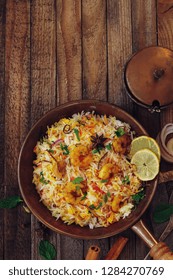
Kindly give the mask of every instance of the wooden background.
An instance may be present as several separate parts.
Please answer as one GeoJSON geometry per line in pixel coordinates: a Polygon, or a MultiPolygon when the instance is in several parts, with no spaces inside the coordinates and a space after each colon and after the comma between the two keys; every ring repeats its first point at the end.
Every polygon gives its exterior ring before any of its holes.
{"type": "MultiPolygon", "coordinates": [[[[93,98],[111,102],[120,106],[134,116],[147,130],[154,138],[162,126],[169,122],[173,122],[173,106],[158,114],[152,114],[136,105],[127,96],[123,78],[124,65],[131,55],[144,47],[152,45],[159,45],[173,49],[173,1],[168,0],[52,0],[0,0],[0,7],[0,199],[19,193],[17,174],[17,165],[19,152],[24,139],[31,126],[46,112],[53,107],[71,100],[93,98]]],[[[79,240],[56,234],[45,227],[31,215],[25,212],[21,205],[14,209],[6,210],[0,209],[0,259],[39,259],[38,246],[40,240],[46,239],[53,243],[57,250],[57,259],[83,259],[90,245],[95,244],[99,245],[102,251],[101,258],[106,254],[117,237],[91,241],[79,240]]],[[[143,259],[148,250],[142,241],[129,229],[121,235],[128,237],[129,241],[120,257],[122,259],[143,259]]],[[[166,185],[159,186],[152,205],[147,212],[144,218],[152,232],[158,237],[167,223],[158,226],[152,222],[151,215],[153,207],[159,201],[167,201],[173,186],[171,182],[166,185]]],[[[167,244],[173,249],[173,234],[166,239],[167,244]]],[[[162,162],[162,168],[171,170],[172,166],[162,162]]]]}

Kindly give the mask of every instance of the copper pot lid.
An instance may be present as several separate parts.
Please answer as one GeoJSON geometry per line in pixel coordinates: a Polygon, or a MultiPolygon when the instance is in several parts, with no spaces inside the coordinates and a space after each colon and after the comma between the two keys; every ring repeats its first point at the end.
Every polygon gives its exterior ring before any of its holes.
{"type": "Polygon", "coordinates": [[[128,62],[126,66],[125,73],[125,80],[127,88],[131,98],[137,103],[154,111],[160,111],[160,108],[164,108],[173,102],[173,52],[169,49],[161,47],[154,46],[145,48],[133,55],[133,56],[128,62]]]}

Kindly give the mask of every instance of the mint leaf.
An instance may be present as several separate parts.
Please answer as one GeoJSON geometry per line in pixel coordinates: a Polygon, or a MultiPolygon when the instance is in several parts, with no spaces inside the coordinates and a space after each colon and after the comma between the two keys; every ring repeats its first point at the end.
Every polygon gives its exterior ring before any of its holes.
{"type": "Polygon", "coordinates": [[[170,217],[173,213],[173,204],[159,204],[161,205],[157,205],[154,211],[153,216],[153,220],[157,223],[162,223],[168,221],[170,217]]]}
{"type": "Polygon", "coordinates": [[[83,181],[85,180],[81,177],[76,177],[73,181],[72,179],[72,183],[75,184],[79,184],[83,181]]]}
{"type": "Polygon", "coordinates": [[[0,200],[0,208],[13,208],[17,206],[17,205],[23,201],[19,196],[15,195],[16,196],[13,196],[3,199],[0,200]]]}
{"type": "Polygon", "coordinates": [[[106,193],[103,197],[104,202],[107,203],[108,199],[108,195],[106,193]]]}
{"type": "Polygon", "coordinates": [[[92,204],[88,207],[93,210],[97,208],[94,206],[96,205],[92,204]]]}
{"type": "Polygon", "coordinates": [[[103,179],[102,178],[101,183],[105,183],[108,182],[108,179],[103,179]]]}
{"type": "Polygon", "coordinates": [[[64,155],[68,155],[69,153],[68,146],[67,145],[63,145],[61,142],[60,147],[62,150],[64,155]]]}
{"type": "Polygon", "coordinates": [[[76,187],[76,191],[79,191],[80,190],[80,186],[77,185],[76,187]]]}
{"type": "Polygon", "coordinates": [[[87,193],[86,191],[81,199],[82,200],[84,200],[86,198],[87,194],[87,193]]]}
{"type": "Polygon", "coordinates": [[[79,132],[79,130],[75,128],[73,130],[75,134],[78,141],[80,141],[79,132]]]}
{"type": "Polygon", "coordinates": [[[96,211],[97,210],[102,207],[102,202],[100,202],[98,206],[96,207],[96,211]]]}
{"type": "Polygon", "coordinates": [[[46,150],[50,153],[52,153],[56,152],[52,149],[46,150]]]}
{"type": "Polygon", "coordinates": [[[103,147],[97,147],[97,149],[92,150],[92,152],[93,154],[100,153],[101,150],[103,150],[103,147]]]}
{"type": "Polygon", "coordinates": [[[132,195],[132,198],[135,203],[135,204],[139,204],[140,201],[145,197],[145,193],[144,190],[141,190],[141,191],[137,193],[134,195],[132,195]]]}
{"type": "Polygon", "coordinates": [[[56,255],[56,250],[54,246],[55,245],[52,245],[49,241],[45,240],[41,240],[43,241],[40,241],[39,246],[39,251],[40,257],[41,255],[44,259],[48,260],[52,260],[55,259],[56,255]]]}
{"type": "Polygon", "coordinates": [[[126,175],[122,181],[123,184],[130,184],[130,180],[128,174],[127,177],[126,175]]]}
{"type": "Polygon", "coordinates": [[[121,127],[119,127],[115,132],[116,136],[119,137],[123,136],[125,133],[124,129],[121,127]]]}
{"type": "Polygon", "coordinates": [[[40,174],[40,182],[44,184],[48,184],[48,181],[45,180],[43,173],[43,171],[41,171],[40,174]]]}
{"type": "Polygon", "coordinates": [[[112,146],[110,142],[109,144],[105,146],[107,150],[111,150],[112,148],[112,146]]]}

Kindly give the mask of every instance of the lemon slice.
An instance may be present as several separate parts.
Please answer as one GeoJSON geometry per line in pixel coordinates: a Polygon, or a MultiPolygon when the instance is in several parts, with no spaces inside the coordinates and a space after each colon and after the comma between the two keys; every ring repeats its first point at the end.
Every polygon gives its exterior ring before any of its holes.
{"type": "Polygon", "coordinates": [[[148,149],[141,149],[134,154],[131,160],[131,163],[135,165],[137,169],[136,172],[136,174],[140,180],[144,181],[148,181],[154,179],[158,173],[159,171],[159,160],[155,153],[148,149]]]}
{"type": "Polygon", "coordinates": [[[134,139],[133,140],[131,144],[130,157],[132,158],[134,154],[138,151],[142,149],[146,149],[144,148],[151,150],[158,158],[160,161],[160,149],[156,141],[152,138],[148,136],[141,136],[139,137],[138,137],[134,139]]]}

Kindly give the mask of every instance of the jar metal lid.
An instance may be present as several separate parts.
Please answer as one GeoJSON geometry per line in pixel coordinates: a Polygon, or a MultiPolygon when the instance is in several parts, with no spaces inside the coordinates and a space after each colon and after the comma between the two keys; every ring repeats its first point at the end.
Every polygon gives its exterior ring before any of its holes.
{"type": "Polygon", "coordinates": [[[127,63],[125,69],[125,81],[130,97],[137,103],[143,106],[149,108],[152,112],[152,109],[156,111],[160,111],[160,108],[163,108],[173,103],[173,51],[169,49],[161,47],[155,46],[145,48],[138,52],[133,55],[131,59],[127,63]]]}

